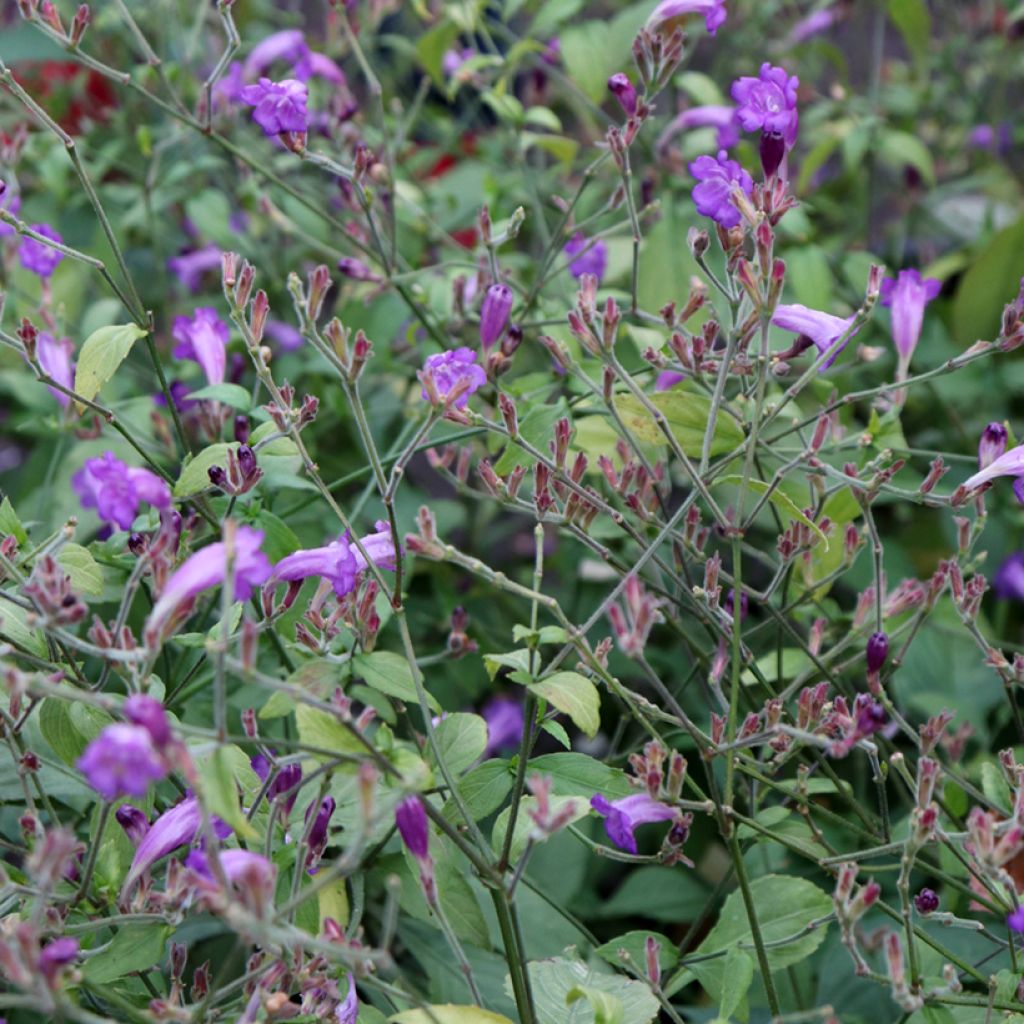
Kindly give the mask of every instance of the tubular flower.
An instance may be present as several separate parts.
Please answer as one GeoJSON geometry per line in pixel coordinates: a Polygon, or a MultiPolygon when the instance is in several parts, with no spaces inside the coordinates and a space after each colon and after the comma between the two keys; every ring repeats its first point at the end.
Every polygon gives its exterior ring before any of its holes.
{"type": "Polygon", "coordinates": [[[607,835],[616,846],[633,854],[637,854],[637,845],[634,832],[637,827],[643,824],[674,820],[678,815],[673,807],[656,800],[647,793],[639,793],[614,801],[608,801],[602,794],[595,794],[591,800],[591,807],[599,814],[605,818],[605,827],[607,835]]]}
{"type": "MultiPolygon", "coordinates": [[[[225,542],[221,541],[209,545],[193,554],[167,579],[162,592],[147,621],[145,634],[148,639],[156,640],[169,620],[181,609],[189,605],[199,593],[222,584],[227,576],[228,551],[225,542]]],[[[235,601],[248,601],[254,587],[266,582],[271,573],[271,565],[267,557],[260,549],[264,537],[263,532],[248,526],[239,526],[235,532],[232,563],[235,601]]]]}
{"type": "MultiPolygon", "coordinates": [[[[301,549],[287,556],[275,565],[271,576],[271,580],[297,581],[314,575],[330,580],[337,595],[343,597],[355,588],[359,572],[367,568],[369,564],[360,551],[343,536],[326,546],[312,549],[301,549]]],[[[377,522],[378,531],[360,538],[360,542],[374,564],[381,568],[394,570],[396,554],[390,530],[386,524],[377,522]]]]}
{"type": "Polygon", "coordinates": [[[653,11],[646,24],[648,31],[670,32],[690,15],[702,15],[705,20],[705,25],[709,35],[714,36],[719,28],[726,20],[725,0],[662,0],[653,11]]]}
{"type": "Polygon", "coordinates": [[[221,267],[222,251],[218,246],[212,244],[197,249],[189,250],[169,259],[166,264],[168,268],[189,292],[194,293],[199,290],[204,275],[221,267]]]}
{"type": "Polygon", "coordinates": [[[690,164],[690,173],[700,182],[693,188],[693,199],[699,213],[712,219],[725,228],[732,228],[739,225],[741,216],[733,201],[733,191],[738,188],[749,197],[753,188],[753,182],[750,175],[736,161],[728,159],[726,152],[722,150],[717,157],[700,156],[690,164]]]}
{"type": "Polygon", "coordinates": [[[922,279],[917,269],[906,269],[899,272],[896,278],[884,278],[880,293],[881,304],[892,308],[892,332],[899,359],[898,379],[905,377],[913,353],[919,341],[925,306],[937,296],[941,288],[941,282],[935,278],[922,279]]]}
{"type": "Polygon", "coordinates": [[[984,470],[1005,453],[1008,437],[1007,428],[1001,423],[993,421],[984,428],[979,441],[978,456],[979,470],[984,470]]]}
{"type": "Polygon", "coordinates": [[[89,459],[72,478],[72,484],[84,508],[95,508],[100,518],[125,530],[130,529],[141,504],[145,502],[163,511],[171,507],[171,493],[165,481],[147,469],[129,467],[108,450],[103,456],[89,459]]]}
{"type": "Polygon", "coordinates": [[[243,72],[246,78],[257,78],[272,65],[279,61],[294,66],[310,51],[302,30],[290,29],[274,33],[259,42],[248,55],[242,65],[243,72]]]}
{"type": "MultiPolygon", "coordinates": [[[[823,354],[831,349],[842,336],[848,332],[853,322],[853,317],[844,319],[797,304],[778,306],[771,320],[774,325],[798,335],[798,346],[800,339],[805,339],[818,349],[819,354],[823,354]]],[[[854,330],[820,367],[821,371],[829,368],[856,333],[854,330]]]]}
{"type": "Polygon", "coordinates": [[[1021,477],[1024,473],[1024,445],[1018,445],[993,460],[990,464],[973,475],[964,482],[963,487],[968,491],[974,490],[994,479],[1004,476],[1010,476],[1021,477]]]}
{"type": "Polygon", "coordinates": [[[229,338],[229,329],[211,307],[199,307],[192,317],[180,316],[175,319],[172,334],[178,344],[173,351],[175,357],[193,360],[200,365],[210,385],[224,383],[226,368],[226,348],[229,338]]]}
{"type": "Polygon", "coordinates": [[[429,834],[426,814],[421,797],[413,795],[402,800],[397,806],[395,812],[396,825],[404,844],[412,855],[419,861],[425,861],[429,855],[429,834]]]}
{"type": "MultiPolygon", "coordinates": [[[[74,370],[72,360],[74,349],[71,340],[67,338],[58,340],[51,334],[44,332],[39,334],[37,341],[37,359],[42,370],[58,383],[69,389],[73,388],[74,370]]],[[[69,407],[71,398],[68,394],[51,386],[47,388],[60,405],[65,408],[69,407]]]]}

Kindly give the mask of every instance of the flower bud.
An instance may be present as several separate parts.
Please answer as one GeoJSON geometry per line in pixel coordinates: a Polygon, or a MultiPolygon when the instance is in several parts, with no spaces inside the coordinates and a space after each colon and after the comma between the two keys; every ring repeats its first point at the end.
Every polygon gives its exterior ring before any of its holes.
{"type": "Polygon", "coordinates": [[[883,632],[875,632],[868,639],[866,650],[867,669],[871,673],[877,673],[884,664],[888,654],[889,644],[887,635],[883,632]]]}
{"type": "Polygon", "coordinates": [[[1006,451],[1008,436],[1008,431],[1002,423],[996,422],[991,422],[984,429],[980,438],[978,451],[979,469],[985,469],[1006,451]]]}
{"type": "Polygon", "coordinates": [[[772,178],[777,172],[785,156],[786,150],[785,140],[782,134],[777,132],[762,132],[759,145],[759,152],[762,166],[766,179],[772,178]]]}
{"type": "Polygon", "coordinates": [[[607,85],[610,92],[615,96],[625,113],[629,116],[635,115],[637,110],[637,91],[627,76],[621,72],[612,75],[608,80],[607,85]]]}
{"type": "Polygon", "coordinates": [[[489,287],[482,304],[480,319],[480,338],[482,347],[487,350],[500,339],[505,330],[513,303],[513,291],[507,284],[495,283],[489,287]]]}
{"type": "Polygon", "coordinates": [[[940,902],[939,898],[935,891],[929,888],[923,888],[914,896],[914,905],[919,914],[926,915],[933,913],[939,908],[940,902]]]}
{"type": "Polygon", "coordinates": [[[418,861],[426,861],[429,857],[429,834],[426,814],[421,797],[414,795],[402,800],[395,809],[396,825],[404,844],[418,861]]]}

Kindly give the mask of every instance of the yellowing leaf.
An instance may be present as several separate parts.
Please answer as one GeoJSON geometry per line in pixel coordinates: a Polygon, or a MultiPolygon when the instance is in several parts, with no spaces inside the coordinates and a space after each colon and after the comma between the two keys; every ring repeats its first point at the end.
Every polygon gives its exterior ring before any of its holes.
{"type": "MultiPolygon", "coordinates": [[[[106,382],[110,380],[129,352],[135,341],[145,336],[147,332],[134,324],[105,326],[93,332],[84,343],[79,355],[75,373],[74,389],[81,397],[93,400],[106,382]]],[[[82,403],[76,403],[79,412],[83,411],[82,403]]]]}
{"type": "Polygon", "coordinates": [[[528,685],[528,689],[538,697],[546,700],[559,710],[568,715],[576,726],[589,737],[594,737],[600,725],[600,697],[597,689],[591,680],[575,672],[559,672],[528,685]]]}
{"type": "Polygon", "coordinates": [[[473,1006],[462,1006],[451,1004],[438,1004],[425,1008],[405,1011],[388,1018],[389,1024],[513,1024],[506,1016],[473,1006]]]}
{"type": "MultiPolygon", "coordinates": [[[[711,406],[710,399],[683,386],[678,386],[669,391],[649,396],[649,401],[665,416],[668,428],[686,455],[694,459],[701,454],[711,406]]],[[[621,395],[615,398],[615,406],[624,423],[641,442],[662,445],[668,443],[665,435],[643,403],[632,395],[621,395]]],[[[742,444],[744,437],[742,429],[729,414],[721,409],[717,417],[709,454],[716,455],[732,452],[742,444]]]]}

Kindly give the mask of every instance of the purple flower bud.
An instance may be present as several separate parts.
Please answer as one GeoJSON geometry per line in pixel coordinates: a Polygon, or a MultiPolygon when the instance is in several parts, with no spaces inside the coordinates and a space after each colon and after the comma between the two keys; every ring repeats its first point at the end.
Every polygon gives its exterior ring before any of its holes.
{"type": "Polygon", "coordinates": [[[417,860],[424,861],[429,857],[429,836],[427,818],[421,797],[414,795],[402,800],[397,806],[395,812],[396,825],[404,844],[417,860]]]}
{"type": "Polygon", "coordinates": [[[38,970],[46,979],[48,983],[52,983],[60,968],[73,962],[78,957],[80,948],[78,940],[70,937],[63,937],[50,942],[41,950],[37,964],[38,970]]]}
{"type": "Polygon", "coordinates": [[[781,165],[786,153],[785,137],[779,132],[762,132],[759,145],[759,151],[762,167],[766,178],[770,178],[775,175],[781,165]]]}
{"type": "MultiPolygon", "coordinates": [[[[332,796],[327,796],[321,801],[308,835],[309,854],[307,856],[307,864],[316,859],[322,854],[327,845],[329,824],[337,803],[332,796]]],[[[313,806],[312,803],[306,813],[307,820],[313,806]]]]}
{"type": "Polygon", "coordinates": [[[149,823],[147,817],[142,811],[130,804],[124,804],[115,811],[115,817],[134,846],[138,846],[149,830],[149,823]]]}
{"type": "Polygon", "coordinates": [[[227,480],[227,475],[223,467],[218,465],[214,465],[209,467],[207,471],[208,478],[213,486],[223,488],[227,480]]]}
{"type": "Polygon", "coordinates": [[[929,888],[923,888],[914,896],[914,904],[919,914],[926,915],[931,914],[939,908],[940,902],[939,898],[935,891],[929,888]]]}
{"type": "Polygon", "coordinates": [[[1010,929],[1016,932],[1024,934],[1024,906],[1018,906],[1007,918],[1007,924],[1010,929]]]}
{"type": "Polygon", "coordinates": [[[237,456],[240,469],[244,478],[250,477],[257,468],[257,460],[252,448],[246,444],[241,444],[237,451],[237,456]]]}
{"type": "Polygon", "coordinates": [[[1008,431],[1002,423],[996,422],[991,422],[984,429],[980,438],[978,451],[979,469],[984,470],[1005,452],[1008,439],[1008,431]]]}
{"type": "Polygon", "coordinates": [[[607,85],[609,90],[616,98],[627,115],[632,116],[636,114],[637,108],[637,91],[626,74],[619,72],[609,77],[607,85]]]}
{"type": "Polygon", "coordinates": [[[513,303],[513,292],[509,286],[501,283],[495,283],[489,287],[482,303],[480,319],[480,338],[482,347],[486,350],[499,340],[505,329],[513,303]]]}
{"type": "Polygon", "coordinates": [[[247,416],[240,414],[235,417],[234,424],[234,439],[244,445],[248,442],[250,435],[250,422],[247,416]]]}
{"type": "Polygon", "coordinates": [[[283,766],[267,790],[267,798],[269,802],[281,797],[280,805],[286,818],[289,815],[298,795],[298,787],[303,775],[301,764],[297,762],[290,762],[283,766]]]}
{"type": "Polygon", "coordinates": [[[165,746],[172,738],[171,728],[163,704],[156,699],[143,694],[133,694],[127,698],[124,704],[124,714],[133,724],[145,728],[149,733],[154,743],[159,747],[165,746]]]}
{"type": "Polygon", "coordinates": [[[883,632],[875,632],[869,637],[866,648],[866,657],[868,672],[873,673],[878,672],[884,664],[888,654],[889,644],[887,635],[883,632]]]}

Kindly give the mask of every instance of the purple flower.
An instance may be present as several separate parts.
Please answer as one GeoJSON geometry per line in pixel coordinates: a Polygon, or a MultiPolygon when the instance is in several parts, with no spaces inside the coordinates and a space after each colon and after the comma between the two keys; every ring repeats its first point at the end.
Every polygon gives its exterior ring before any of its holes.
{"type": "Polygon", "coordinates": [[[96,509],[98,515],[103,521],[113,523],[125,530],[130,529],[141,504],[145,502],[161,510],[171,508],[171,494],[167,483],[148,469],[129,467],[108,450],[100,457],[89,459],[72,478],[72,486],[78,494],[83,507],[96,509]]]}
{"type": "Polygon", "coordinates": [[[986,467],[980,470],[963,483],[963,487],[969,491],[974,490],[993,479],[1004,476],[1012,476],[1019,477],[1024,476],[1024,445],[1018,445],[998,457],[986,467]]]}
{"type": "Polygon", "coordinates": [[[343,257],[338,260],[337,265],[342,274],[354,280],[379,282],[383,279],[360,259],[353,257],[343,257]]]}
{"type": "Polygon", "coordinates": [[[173,351],[174,357],[193,360],[200,365],[210,385],[224,383],[226,370],[226,348],[229,338],[229,328],[219,317],[214,309],[209,307],[198,307],[192,317],[178,316],[174,321],[172,333],[178,344],[173,351]]]}
{"type": "Polygon", "coordinates": [[[736,115],[736,108],[731,105],[704,105],[690,108],[677,115],[658,138],[657,149],[662,151],[676,134],[704,127],[713,127],[718,130],[717,149],[727,150],[737,143],[740,135],[736,115]]]}
{"type": "Polygon", "coordinates": [[[217,83],[214,89],[214,104],[219,107],[225,104],[232,104],[240,102],[242,92],[246,85],[242,61],[232,61],[223,77],[217,83]]]}
{"type": "Polygon", "coordinates": [[[462,68],[465,63],[476,55],[476,51],[470,48],[465,48],[461,50],[450,49],[445,52],[442,59],[442,71],[446,78],[454,78],[462,68]]]}
{"type": "Polygon", "coordinates": [[[996,422],[990,422],[983,431],[979,441],[978,456],[979,469],[984,470],[1005,453],[1008,437],[1008,431],[1002,423],[996,422]]]}
{"type": "MultiPolygon", "coordinates": [[[[368,567],[368,563],[358,549],[343,536],[326,546],[312,549],[300,549],[275,564],[271,579],[276,580],[295,581],[314,576],[319,576],[330,580],[337,595],[343,597],[355,588],[358,573],[368,567]]],[[[394,570],[396,554],[390,529],[383,523],[377,523],[378,532],[360,538],[360,542],[374,564],[382,568],[394,570]]]]}
{"type": "Polygon", "coordinates": [[[615,845],[634,854],[638,853],[634,831],[639,825],[672,820],[678,815],[673,807],[656,800],[645,792],[609,802],[602,794],[595,794],[591,800],[591,807],[605,818],[605,828],[608,836],[615,845]]]}
{"type": "Polygon", "coordinates": [[[521,743],[525,725],[524,710],[521,701],[513,698],[497,696],[491,699],[483,706],[481,713],[487,725],[488,739],[484,754],[485,758],[501,752],[516,748],[521,743]]]}
{"type": "Polygon", "coordinates": [[[294,351],[302,347],[303,341],[302,333],[295,327],[283,321],[272,319],[268,319],[265,324],[264,331],[265,336],[272,340],[283,351],[294,351]]]}
{"type": "Polygon", "coordinates": [[[762,65],[758,78],[743,76],[733,83],[731,91],[732,98],[737,102],[737,117],[745,132],[761,131],[765,133],[782,135],[787,149],[792,147],[796,140],[798,128],[797,95],[799,81],[796,76],[790,76],[782,67],[774,67],[767,62],[762,65]]]}
{"type": "Polygon", "coordinates": [[[485,351],[500,339],[505,330],[513,303],[513,291],[507,284],[495,283],[488,287],[481,306],[480,321],[480,338],[482,347],[485,351]]]}
{"type": "Polygon", "coordinates": [[[992,125],[988,124],[979,124],[972,128],[967,137],[966,142],[968,147],[976,149],[990,149],[994,148],[996,139],[996,132],[992,125]]]}
{"type": "Polygon", "coordinates": [[[163,704],[158,700],[145,694],[133,694],[126,699],[123,708],[124,713],[131,723],[146,729],[157,748],[165,746],[173,739],[170,724],[163,704]]]}
{"type": "Polygon", "coordinates": [[[353,976],[350,972],[347,977],[348,983],[348,990],[345,1000],[336,1007],[336,1014],[337,1024],[356,1024],[359,1013],[359,1007],[356,987],[353,976]]]}
{"type": "Polygon", "coordinates": [[[217,246],[212,244],[196,249],[188,250],[175,257],[170,258],[167,263],[168,269],[177,276],[182,285],[191,293],[198,291],[201,285],[203,276],[209,272],[220,268],[222,260],[222,250],[217,246]]]}
{"type": "Polygon", "coordinates": [[[700,182],[693,189],[693,199],[699,213],[711,218],[725,228],[737,227],[741,220],[740,212],[734,204],[733,194],[736,187],[749,196],[753,188],[753,182],[750,175],[736,161],[728,159],[726,152],[722,149],[716,158],[707,155],[699,157],[689,165],[690,173],[700,182]]]}
{"type": "Polygon", "coordinates": [[[251,79],[259,77],[265,70],[277,61],[293,65],[302,59],[309,51],[303,32],[297,29],[277,31],[257,44],[245,59],[242,69],[245,77],[251,79]]]}
{"type": "MultiPolygon", "coordinates": [[[[37,337],[37,358],[42,370],[53,379],[65,387],[72,389],[74,376],[72,358],[74,351],[73,343],[67,338],[56,340],[52,334],[44,332],[37,337]]],[[[48,387],[50,392],[62,407],[67,408],[72,400],[69,395],[53,387],[48,387]]]]}
{"type": "Polygon", "coordinates": [[[789,36],[790,43],[795,44],[803,42],[812,37],[826,31],[836,22],[840,13],[837,7],[830,7],[813,12],[800,20],[793,27],[789,36]]]}
{"type": "Polygon", "coordinates": [[[1024,552],[1015,552],[1006,558],[1000,565],[993,578],[993,588],[999,599],[1024,601],[1024,552]]]}
{"type": "MultiPolygon", "coordinates": [[[[159,599],[151,612],[146,625],[146,638],[156,640],[165,625],[177,611],[191,602],[199,593],[222,584],[227,574],[227,546],[222,540],[209,545],[191,555],[166,581],[159,599]]],[[[235,533],[233,551],[234,601],[248,601],[254,587],[265,582],[271,573],[271,565],[267,557],[260,549],[264,535],[262,531],[244,525],[238,527],[235,533]]]]}
{"type": "Polygon", "coordinates": [[[149,830],[149,822],[146,816],[142,811],[130,804],[125,804],[120,806],[115,813],[116,819],[133,845],[137,847],[149,830]]]}
{"type": "MultiPolygon", "coordinates": [[[[328,843],[329,835],[328,831],[330,821],[336,806],[336,800],[330,796],[325,796],[320,804],[308,833],[307,842],[308,849],[306,857],[306,865],[308,873],[313,874],[316,869],[316,863],[322,855],[328,843]]],[[[305,814],[306,823],[315,805],[311,803],[305,814]]]]}
{"type": "Polygon", "coordinates": [[[625,113],[630,116],[635,115],[637,110],[637,91],[626,74],[620,72],[614,74],[608,79],[607,86],[610,92],[615,96],[625,113]]]}
{"type": "Polygon", "coordinates": [[[882,283],[880,294],[881,305],[892,307],[892,331],[901,366],[906,370],[919,339],[926,305],[936,297],[941,289],[941,282],[935,278],[922,279],[917,269],[906,269],[899,272],[897,278],[885,278],[882,283]]]}
{"type": "Polygon", "coordinates": [[[1014,911],[1007,916],[1007,924],[1010,929],[1019,933],[1024,933],[1024,906],[1018,906],[1014,911]]]}
{"type": "MultiPolygon", "coordinates": [[[[848,332],[853,322],[853,317],[845,319],[811,309],[800,304],[778,305],[772,319],[774,325],[798,335],[798,339],[806,339],[818,349],[819,355],[829,351],[842,336],[848,332]]],[[[856,333],[854,330],[820,367],[821,370],[829,368],[856,333]]]]}
{"type": "Polygon", "coordinates": [[[61,968],[73,962],[79,956],[80,948],[79,941],[71,937],[61,937],[50,942],[41,949],[37,964],[38,970],[51,984],[61,968]]]}
{"type": "Polygon", "coordinates": [[[267,790],[266,796],[269,803],[280,797],[280,803],[285,819],[290,814],[296,800],[303,774],[301,764],[297,762],[290,762],[282,766],[267,790]]]}
{"type": "MultiPolygon", "coordinates": [[[[277,868],[262,855],[248,850],[231,848],[218,851],[218,861],[225,877],[229,883],[236,884],[252,872],[263,887],[269,888],[276,877],[277,868]]],[[[207,855],[202,849],[192,849],[184,860],[185,866],[208,880],[214,879],[207,855]]]]}
{"type": "Polygon", "coordinates": [[[919,914],[926,915],[931,914],[939,908],[940,902],[939,898],[935,891],[929,888],[923,888],[914,896],[914,904],[919,914]]]}
{"type": "Polygon", "coordinates": [[[866,660],[868,671],[875,674],[882,668],[888,655],[889,643],[887,635],[880,631],[874,633],[869,637],[866,647],[866,660]]]}
{"type": "Polygon", "coordinates": [[[726,20],[725,0],[662,0],[653,11],[645,26],[650,32],[661,31],[668,33],[688,16],[694,14],[704,16],[707,31],[712,37],[726,20]]]}
{"type": "MultiPolygon", "coordinates": [[[[21,205],[21,199],[20,194],[13,192],[10,188],[5,188],[0,198],[0,207],[15,216],[19,213],[21,205]]],[[[15,228],[4,222],[0,222],[0,237],[9,236],[15,234],[15,228]]]]}
{"type": "Polygon", "coordinates": [[[425,861],[429,856],[429,835],[427,818],[422,799],[417,795],[412,795],[403,799],[397,806],[395,812],[396,825],[405,846],[418,861],[425,861]]]}
{"type": "Polygon", "coordinates": [[[576,232],[565,245],[563,251],[569,257],[580,255],[569,263],[569,270],[573,277],[580,279],[583,274],[592,274],[600,284],[606,270],[608,255],[607,243],[600,239],[591,242],[586,239],[582,232],[576,232]]]}
{"type": "Polygon", "coordinates": [[[332,60],[323,54],[308,50],[296,63],[293,70],[296,78],[304,82],[313,77],[319,77],[340,86],[347,86],[347,80],[341,68],[332,60]]]}
{"type": "Polygon", "coordinates": [[[675,371],[665,370],[658,374],[654,384],[654,388],[655,392],[660,392],[668,390],[686,379],[686,375],[675,371]]]}
{"type": "Polygon", "coordinates": [[[162,779],[167,773],[167,769],[148,731],[140,726],[118,723],[106,726],[86,748],[76,765],[85,776],[89,784],[107,800],[112,801],[124,795],[139,797],[145,796],[152,782],[162,779]]]}
{"type": "Polygon", "coordinates": [[[245,104],[255,107],[252,117],[268,137],[287,132],[305,132],[309,124],[309,113],[307,108],[308,92],[306,85],[295,79],[287,79],[280,82],[274,82],[267,78],[260,78],[258,84],[248,86],[241,90],[240,97],[245,104]]]}
{"type": "MultiPolygon", "coordinates": [[[[458,385],[464,382],[468,385],[454,402],[455,408],[464,408],[468,402],[469,396],[486,384],[487,378],[483,368],[476,365],[477,353],[466,347],[430,355],[424,363],[424,371],[430,371],[438,395],[443,399],[458,385]]],[[[425,387],[422,392],[422,399],[430,398],[425,387]]]]}
{"type": "MultiPolygon", "coordinates": [[[[156,819],[138,844],[128,875],[125,880],[123,892],[127,893],[142,874],[160,859],[181,846],[189,844],[195,839],[203,820],[202,809],[196,797],[189,796],[156,819]]],[[[215,816],[211,822],[217,838],[224,839],[231,834],[231,828],[215,816]]]]}
{"type": "MultiPolygon", "coordinates": [[[[24,268],[44,278],[50,277],[63,258],[63,253],[31,237],[24,236],[19,247],[19,260],[24,268]]],[[[36,233],[57,243],[62,243],[63,240],[59,233],[47,224],[36,224],[31,226],[36,233]]]]}

